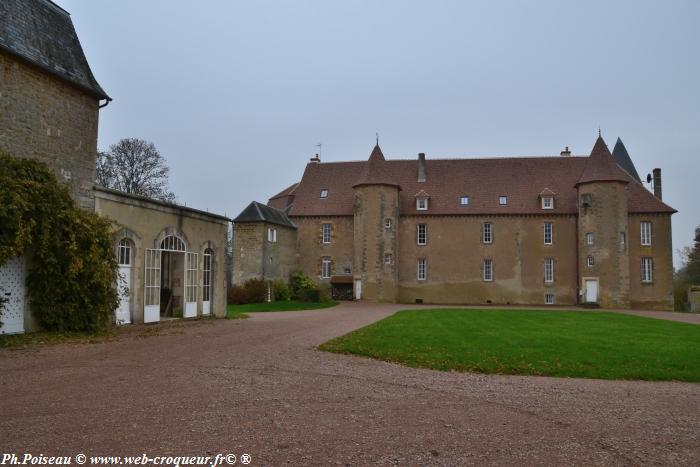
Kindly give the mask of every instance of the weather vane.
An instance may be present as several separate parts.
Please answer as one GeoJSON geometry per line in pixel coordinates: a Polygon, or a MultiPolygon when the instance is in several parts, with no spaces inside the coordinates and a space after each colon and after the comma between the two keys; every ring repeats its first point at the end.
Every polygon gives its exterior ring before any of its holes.
{"type": "Polygon", "coordinates": [[[322,157],[322,143],[319,143],[314,146],[319,148],[319,157],[322,157]]]}
{"type": "Polygon", "coordinates": [[[378,132],[374,133],[376,134],[376,144],[378,147],[379,141],[379,136],[378,132]]]}

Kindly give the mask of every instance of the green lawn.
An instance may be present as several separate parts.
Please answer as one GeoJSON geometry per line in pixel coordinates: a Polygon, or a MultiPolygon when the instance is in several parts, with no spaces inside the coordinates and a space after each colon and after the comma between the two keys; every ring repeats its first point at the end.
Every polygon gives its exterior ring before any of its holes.
{"type": "Polygon", "coordinates": [[[227,318],[234,319],[247,318],[246,313],[251,312],[291,311],[306,310],[314,310],[332,307],[339,303],[335,301],[311,302],[305,302],[289,300],[290,301],[277,301],[266,303],[258,303],[239,305],[227,305],[227,318]]]}
{"type": "Polygon", "coordinates": [[[558,311],[477,310],[442,309],[436,310],[402,311],[371,325],[321,345],[320,350],[365,356],[407,365],[449,371],[612,379],[700,381],[700,326],[614,313],[558,311]]]}

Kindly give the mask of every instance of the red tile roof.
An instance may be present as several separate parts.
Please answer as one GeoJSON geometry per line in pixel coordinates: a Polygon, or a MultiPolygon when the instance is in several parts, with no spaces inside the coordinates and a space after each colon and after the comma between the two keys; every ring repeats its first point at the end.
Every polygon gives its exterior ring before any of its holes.
{"type": "MultiPolygon", "coordinates": [[[[584,183],[595,177],[601,177],[602,181],[626,181],[629,195],[629,213],[676,212],[618,167],[601,138],[596,144],[590,157],[572,156],[524,157],[464,159],[426,159],[426,182],[418,182],[418,160],[386,160],[377,145],[369,161],[318,163],[309,163],[300,182],[293,191],[294,200],[288,212],[290,216],[308,216],[353,215],[354,186],[367,183],[391,184],[400,187],[400,211],[402,215],[476,215],[556,213],[577,214],[577,184],[584,183]],[[555,193],[554,209],[543,211],[541,207],[540,194],[546,189],[555,193]],[[422,191],[430,194],[429,211],[417,211],[414,195],[422,191]],[[508,196],[508,205],[499,205],[499,196],[508,196]],[[469,205],[460,205],[461,196],[469,196],[469,205]],[[321,189],[328,189],[328,198],[320,198],[321,189]]],[[[279,194],[269,202],[273,207],[279,194]]]]}

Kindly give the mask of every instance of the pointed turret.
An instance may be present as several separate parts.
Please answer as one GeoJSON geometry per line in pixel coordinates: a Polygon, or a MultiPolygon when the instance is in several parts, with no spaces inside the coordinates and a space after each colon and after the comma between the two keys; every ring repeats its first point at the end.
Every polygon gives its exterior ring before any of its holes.
{"type": "Polygon", "coordinates": [[[596,141],[585,167],[580,178],[576,184],[579,185],[584,183],[610,181],[616,181],[624,183],[629,183],[630,177],[615,161],[606,144],[600,135],[596,141]]]}
{"type": "Polygon", "coordinates": [[[617,164],[622,168],[631,176],[638,182],[641,183],[641,180],[639,176],[635,166],[628,153],[625,146],[619,137],[618,138],[613,150],[612,155],[617,164]]]}
{"type": "Polygon", "coordinates": [[[365,185],[386,185],[399,187],[399,184],[394,180],[389,166],[378,144],[373,149],[371,154],[354,187],[365,185]]]}

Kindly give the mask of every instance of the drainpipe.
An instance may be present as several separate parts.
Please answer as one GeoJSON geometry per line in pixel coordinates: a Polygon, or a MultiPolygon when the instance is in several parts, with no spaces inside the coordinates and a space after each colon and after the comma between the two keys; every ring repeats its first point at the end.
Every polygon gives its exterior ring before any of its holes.
{"type": "Polygon", "coordinates": [[[107,97],[105,100],[104,104],[99,104],[98,108],[101,108],[99,109],[106,107],[112,100],[111,98],[107,97]]]}

